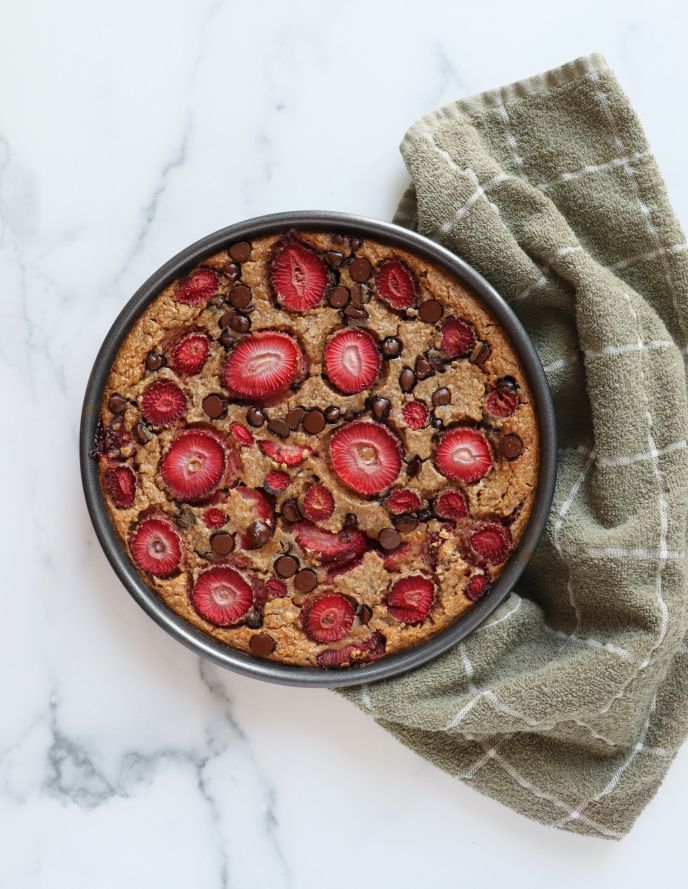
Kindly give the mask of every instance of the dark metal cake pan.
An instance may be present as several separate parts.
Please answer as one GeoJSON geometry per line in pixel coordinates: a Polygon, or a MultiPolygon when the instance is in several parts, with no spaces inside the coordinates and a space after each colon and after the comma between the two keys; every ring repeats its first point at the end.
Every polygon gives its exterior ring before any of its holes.
{"type": "Polygon", "coordinates": [[[83,406],[79,441],[82,479],[87,505],[97,536],[110,563],[129,593],[156,623],[190,649],[224,667],[253,678],[294,686],[335,687],[358,685],[392,677],[422,665],[450,649],[480,626],[508,595],[528,563],[543,532],[551,506],[556,475],[556,431],[552,399],[539,358],[525,330],[505,301],[481,275],[454,254],[423,236],[390,223],[342,213],[317,211],[278,213],[244,221],[209,235],[183,250],[153,274],[129,300],[113,324],[100,349],[88,381],[83,406]],[[238,241],[290,229],[333,230],[400,246],[443,267],[467,285],[483,301],[510,338],[522,362],[535,402],[540,432],[540,463],[538,485],[532,512],[522,538],[488,594],[451,625],[419,645],[362,666],[337,671],[287,665],[246,655],[205,635],[171,610],[144,581],[128,556],[111,523],[100,482],[97,461],[89,456],[95,437],[103,391],[120,346],[141,312],[168,284],[200,261],[238,241]]]}

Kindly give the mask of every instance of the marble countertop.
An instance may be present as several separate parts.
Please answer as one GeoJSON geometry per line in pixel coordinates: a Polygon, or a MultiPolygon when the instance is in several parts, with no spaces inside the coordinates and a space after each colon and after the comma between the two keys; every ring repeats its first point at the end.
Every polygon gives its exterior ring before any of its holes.
{"type": "Polygon", "coordinates": [[[449,885],[644,885],[684,868],[685,796],[688,789],[688,752],[680,752],[668,779],[627,840],[616,845],[559,833],[529,822],[446,776],[405,749],[355,708],[330,692],[280,688],[247,680],[201,662],[154,626],[115,579],[96,541],[83,503],[76,452],[81,397],[92,360],[113,318],[143,279],[179,249],[209,232],[251,215],[296,208],[336,209],[389,218],[407,180],[397,147],[405,128],[420,115],[451,99],[529,75],[595,49],[607,54],[646,126],[680,218],[688,223],[688,181],[683,170],[688,116],[684,59],[688,13],[673,2],[579,0],[575,7],[487,0],[476,6],[437,0],[334,4],[238,0],[123,0],[111,2],[29,0],[4,5],[0,33],[0,360],[3,388],[3,595],[0,661],[0,885],[14,889],[99,887],[319,887],[449,885]]]}

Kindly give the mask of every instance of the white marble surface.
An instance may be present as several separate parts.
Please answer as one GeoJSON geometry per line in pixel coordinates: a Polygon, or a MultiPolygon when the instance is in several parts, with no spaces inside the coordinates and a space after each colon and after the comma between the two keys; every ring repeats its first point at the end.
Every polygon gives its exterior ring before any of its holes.
{"type": "Polygon", "coordinates": [[[123,0],[95,4],[82,0],[4,0],[0,20],[0,365],[2,373],[3,503],[1,508],[4,587],[0,639],[0,886],[6,887],[299,887],[474,885],[641,886],[684,870],[685,796],[688,789],[688,754],[684,750],[632,835],[620,845],[560,834],[529,822],[450,779],[407,751],[351,706],[331,693],[270,687],[204,665],[151,624],[123,590],[98,547],[83,504],[75,452],[80,404],[89,367],[106,330],[129,295],[152,270],[186,244],[237,219],[279,209],[331,208],[389,218],[407,178],[396,145],[414,118],[452,98],[529,75],[596,48],[608,55],[645,123],[680,216],[688,223],[685,37],[688,14],[677,3],[582,0],[573,5],[487,0],[473,5],[442,1],[362,3],[123,0]]]}

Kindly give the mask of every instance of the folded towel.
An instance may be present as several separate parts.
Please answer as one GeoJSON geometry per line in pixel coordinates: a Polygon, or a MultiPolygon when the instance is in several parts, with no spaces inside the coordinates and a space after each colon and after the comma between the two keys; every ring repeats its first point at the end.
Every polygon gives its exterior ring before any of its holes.
{"type": "Polygon", "coordinates": [[[515,592],[478,631],[443,657],[399,678],[343,692],[404,743],[451,774],[534,819],[566,830],[617,839],[624,835],[655,792],[688,729],[688,689],[686,523],[688,512],[687,402],[684,357],[688,349],[688,249],[644,133],[619,84],[600,56],[589,56],[539,76],[443,107],[411,126],[400,147],[413,182],[399,206],[396,221],[438,241],[470,262],[502,293],[527,328],[541,357],[555,401],[560,447],[557,492],[545,536],[515,592]]]}

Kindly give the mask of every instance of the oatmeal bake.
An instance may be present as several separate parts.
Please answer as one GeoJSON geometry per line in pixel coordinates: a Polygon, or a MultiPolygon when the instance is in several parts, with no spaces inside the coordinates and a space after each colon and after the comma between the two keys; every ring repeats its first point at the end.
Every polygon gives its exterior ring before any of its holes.
{"type": "Polygon", "coordinates": [[[349,667],[417,645],[453,622],[490,588],[525,529],[534,498],[539,462],[537,417],[523,367],[510,340],[479,299],[445,269],[395,246],[329,232],[290,231],[238,243],[208,258],[163,290],[137,319],[116,356],[105,388],[95,452],[113,526],[145,582],[181,617],[219,642],[256,656],[302,666],[349,667]]]}

